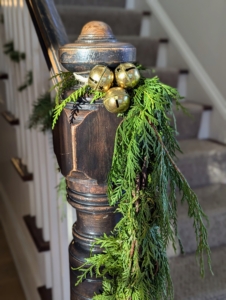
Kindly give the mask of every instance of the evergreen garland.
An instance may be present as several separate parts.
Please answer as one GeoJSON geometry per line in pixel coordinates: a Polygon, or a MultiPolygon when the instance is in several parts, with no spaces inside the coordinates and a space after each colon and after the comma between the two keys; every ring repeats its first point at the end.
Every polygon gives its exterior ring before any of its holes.
{"type": "Polygon", "coordinates": [[[75,86],[79,87],[79,83],[71,72],[62,72],[57,74],[50,79],[60,76],[61,77],[61,81],[53,86],[51,89],[57,89],[56,99],[55,97],[56,106],[53,112],[53,116],[52,129],[54,129],[56,123],[61,113],[67,104],[68,103],[74,103],[71,113],[70,119],[70,123],[73,123],[74,117],[79,111],[80,105],[87,103],[86,98],[92,96],[91,104],[104,96],[104,92],[96,91],[92,90],[88,85],[81,86],[64,99],[65,92],[69,91],[75,88],[75,86]]]}
{"type": "Polygon", "coordinates": [[[176,125],[172,107],[174,99],[178,109],[182,106],[179,102],[180,96],[175,89],[159,82],[158,76],[151,79],[142,79],[137,87],[130,91],[132,103],[129,110],[122,115],[123,119],[116,132],[114,151],[111,169],[108,178],[108,192],[109,204],[116,207],[116,211],[121,213],[122,217],[110,236],[104,235],[100,238],[96,239],[95,244],[100,246],[103,250],[103,254],[91,255],[82,267],[78,268],[82,273],[78,278],[77,285],[83,281],[88,274],[103,278],[103,292],[99,295],[94,295],[93,300],[159,300],[168,299],[173,300],[173,289],[166,252],[167,245],[171,242],[176,250],[175,238],[179,238],[177,230],[177,203],[176,194],[177,188],[181,195],[181,202],[188,202],[188,216],[194,219],[194,228],[198,245],[197,250],[197,256],[199,260],[201,276],[204,276],[204,253],[207,253],[209,266],[211,271],[210,252],[207,240],[207,231],[204,224],[207,218],[199,204],[196,196],[189,186],[186,180],[174,162],[175,155],[180,149],[175,137],[176,131],[176,125]],[[174,117],[174,129],[170,124],[169,113],[174,117]]]}
{"type": "MultiPolygon", "coordinates": [[[[102,254],[95,255],[91,254],[84,265],[77,269],[81,271],[76,285],[82,282],[89,275],[103,278],[103,291],[92,298],[96,300],[173,300],[173,288],[166,251],[168,244],[172,243],[176,251],[176,239],[183,251],[177,229],[177,206],[176,191],[180,192],[182,202],[188,202],[188,216],[194,219],[194,226],[197,242],[197,256],[200,267],[201,276],[204,276],[204,254],[207,254],[210,271],[211,269],[210,251],[207,240],[207,232],[204,222],[208,223],[207,218],[199,204],[196,196],[175,164],[176,151],[181,151],[176,139],[176,122],[173,112],[173,101],[175,101],[176,107],[185,110],[179,102],[180,98],[177,90],[159,82],[158,76],[151,79],[142,77],[138,86],[128,91],[131,99],[131,105],[128,111],[119,115],[123,118],[116,133],[112,164],[108,179],[108,192],[109,204],[115,207],[122,217],[109,237],[105,234],[100,238],[96,239],[94,244],[99,245],[103,250],[102,254]],[[170,114],[175,122],[172,128],[170,114]]],[[[62,77],[62,81],[53,87],[57,89],[56,106],[53,112],[52,128],[54,128],[58,118],[67,103],[74,103],[70,118],[71,124],[79,111],[80,105],[86,103],[86,96],[93,95],[91,103],[103,97],[104,93],[91,90],[89,86],[83,86],[73,92],[64,100],[65,91],[70,90],[78,84],[71,72],[57,74],[62,77]]]]}
{"type": "Polygon", "coordinates": [[[28,86],[32,85],[33,81],[33,75],[32,71],[28,71],[25,78],[25,82],[20,86],[18,87],[18,91],[20,92],[27,88],[28,86]]]}
{"type": "Polygon", "coordinates": [[[13,41],[11,41],[3,45],[4,49],[4,53],[7,55],[9,55],[10,59],[15,62],[19,63],[20,61],[25,59],[26,58],[26,54],[23,52],[16,51],[14,48],[14,44],[13,41]]]}
{"type": "Polygon", "coordinates": [[[31,114],[29,119],[28,126],[30,129],[40,127],[41,132],[45,132],[50,129],[51,129],[52,121],[53,121],[53,117],[52,115],[55,104],[53,100],[52,101],[51,96],[49,92],[47,92],[39,97],[35,103],[33,105],[33,109],[32,114],[31,114]]]}

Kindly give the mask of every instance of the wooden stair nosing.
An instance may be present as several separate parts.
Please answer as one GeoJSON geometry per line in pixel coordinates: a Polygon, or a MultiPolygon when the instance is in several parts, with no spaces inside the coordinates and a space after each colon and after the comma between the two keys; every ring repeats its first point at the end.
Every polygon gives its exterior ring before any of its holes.
{"type": "Polygon", "coordinates": [[[42,229],[36,227],[36,218],[33,216],[27,215],[23,217],[25,223],[28,229],[35,244],[38,251],[39,252],[49,251],[50,249],[50,243],[45,241],[44,242],[42,231],[42,229]]]}
{"type": "Polygon", "coordinates": [[[187,69],[180,69],[179,72],[181,74],[189,74],[189,70],[187,69]]]}
{"type": "Polygon", "coordinates": [[[52,289],[50,288],[46,288],[46,286],[40,286],[42,287],[38,287],[37,289],[40,296],[41,300],[52,300],[52,289]]]}
{"type": "Polygon", "coordinates": [[[160,38],[159,41],[159,43],[163,43],[168,44],[169,43],[169,39],[167,38],[160,38]]]}
{"type": "Polygon", "coordinates": [[[144,16],[151,16],[151,12],[149,11],[143,11],[142,14],[144,16]]]}
{"type": "Polygon", "coordinates": [[[0,73],[0,80],[8,79],[8,74],[6,73],[0,73]]]}
{"type": "Polygon", "coordinates": [[[32,181],[33,179],[33,174],[28,172],[27,167],[27,166],[22,163],[21,159],[17,157],[13,157],[12,159],[11,157],[11,161],[15,169],[23,181],[32,181]]]}
{"type": "Polygon", "coordinates": [[[4,119],[11,125],[19,125],[19,119],[14,116],[9,112],[7,111],[5,111],[1,113],[4,119]]]}

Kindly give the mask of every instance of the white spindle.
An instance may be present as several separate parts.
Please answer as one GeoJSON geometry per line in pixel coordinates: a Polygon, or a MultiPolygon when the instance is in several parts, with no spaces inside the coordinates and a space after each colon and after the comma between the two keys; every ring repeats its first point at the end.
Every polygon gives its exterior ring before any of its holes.
{"type": "MultiPolygon", "coordinates": [[[[42,228],[43,223],[42,212],[42,193],[41,195],[42,188],[41,183],[40,162],[41,164],[40,157],[40,152],[38,140],[38,135],[41,134],[36,131],[38,130],[32,130],[33,139],[33,143],[34,147],[33,146],[35,160],[34,158],[34,181],[36,197],[35,205],[36,219],[36,224],[38,228],[42,228]]],[[[35,43],[36,39],[36,34],[32,23],[30,19],[28,21],[27,27],[28,25],[30,29],[29,36],[29,41],[31,48],[29,53],[26,54],[31,55],[31,61],[30,70],[33,70],[33,78],[32,93],[31,104],[37,99],[39,91],[38,90],[38,84],[39,80],[37,74],[41,75],[39,72],[39,63],[38,52],[37,47],[35,43]]]]}
{"type": "MultiPolygon", "coordinates": [[[[15,86],[15,77],[14,64],[7,56],[6,60],[8,67],[9,80],[8,81],[9,100],[9,104],[10,112],[16,117],[18,117],[18,112],[16,99],[15,86]]],[[[5,30],[7,42],[13,41],[12,22],[12,1],[10,0],[5,0],[6,8],[4,13],[5,19],[5,30]]],[[[20,132],[20,126],[16,126],[15,128],[16,132],[17,146],[17,152],[19,157],[22,157],[22,146],[20,132]]]]}
{"type": "MultiPolygon", "coordinates": [[[[31,131],[27,129],[27,123],[29,118],[30,112],[29,101],[29,97],[32,95],[28,92],[30,91],[30,87],[28,87],[28,88],[21,92],[22,93],[23,109],[24,115],[23,113],[25,132],[26,138],[27,144],[26,142],[27,154],[27,165],[30,172],[33,173],[34,167],[33,169],[33,164],[34,158],[32,146],[32,140],[31,131]]],[[[23,6],[23,2],[22,0],[18,0],[17,5],[17,12],[18,28],[20,33],[20,37],[19,41],[18,50],[26,55],[26,36],[24,33],[24,29],[23,6]]],[[[35,198],[34,189],[34,182],[32,181],[28,183],[29,191],[29,207],[30,215],[33,216],[35,215],[34,210],[34,196],[35,198]]],[[[26,59],[21,61],[20,66],[22,77],[24,79],[27,74],[27,56],[26,59]]]]}
{"type": "MultiPolygon", "coordinates": [[[[72,217],[69,223],[68,218],[69,214],[71,217],[73,208],[60,196],[58,194],[58,215],[60,242],[59,246],[60,248],[60,255],[62,278],[62,285],[63,299],[70,299],[70,283],[69,260],[69,256],[67,244],[68,246],[72,239],[72,226],[73,222],[72,217]],[[70,235],[65,233],[67,233],[70,232],[70,235]]],[[[58,171],[58,181],[59,183],[62,177],[62,176],[58,171]]]]}
{"type": "MultiPolygon", "coordinates": [[[[16,99],[14,99],[16,107],[18,108],[18,114],[20,121],[20,135],[22,147],[22,153],[21,157],[20,157],[25,165],[27,165],[27,139],[25,131],[25,125],[26,127],[25,120],[25,112],[26,108],[24,98],[22,92],[19,92],[18,89],[19,86],[24,83],[25,78],[23,72],[22,73],[21,63],[14,63],[15,76],[15,80],[14,84],[15,92],[16,99]]],[[[13,39],[14,43],[14,47],[16,51],[19,51],[21,41],[23,44],[23,37],[21,38],[21,34],[18,22],[17,5],[18,5],[17,0],[13,0],[12,13],[13,39]]]]}
{"type": "Polygon", "coordinates": [[[53,151],[52,150],[52,136],[50,132],[46,137],[47,140],[49,140],[49,145],[47,148],[47,152],[48,156],[47,161],[47,169],[49,181],[48,187],[49,189],[49,202],[50,208],[49,212],[50,228],[51,255],[52,265],[53,287],[53,300],[60,300],[64,299],[62,293],[62,281],[64,280],[61,276],[62,271],[61,269],[60,262],[61,258],[59,244],[60,246],[59,231],[58,213],[57,192],[56,187],[58,183],[57,180],[56,167],[56,163],[53,151]]]}

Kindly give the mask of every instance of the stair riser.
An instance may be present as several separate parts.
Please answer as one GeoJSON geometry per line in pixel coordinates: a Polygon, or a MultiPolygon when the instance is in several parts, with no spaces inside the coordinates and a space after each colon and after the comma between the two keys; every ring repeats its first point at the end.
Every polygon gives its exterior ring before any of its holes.
{"type": "MultiPolygon", "coordinates": [[[[216,211],[214,214],[213,212],[207,217],[209,218],[208,237],[210,247],[217,247],[222,245],[226,245],[226,212],[216,211]]],[[[181,220],[178,220],[179,235],[180,235],[184,249],[185,253],[191,253],[196,251],[197,247],[196,239],[195,237],[193,225],[193,220],[189,219],[185,219],[181,220]]]]}
{"type": "Polygon", "coordinates": [[[188,139],[192,139],[197,138],[200,126],[201,119],[203,111],[201,109],[199,110],[190,112],[192,116],[191,117],[186,115],[181,111],[176,111],[175,114],[177,126],[178,135],[177,136],[177,140],[188,139]]]}
{"type": "Polygon", "coordinates": [[[181,156],[180,160],[177,164],[182,173],[185,177],[189,183],[192,188],[217,183],[226,183],[226,152],[209,151],[211,152],[204,153],[200,152],[201,153],[192,153],[188,155],[181,156]]]}

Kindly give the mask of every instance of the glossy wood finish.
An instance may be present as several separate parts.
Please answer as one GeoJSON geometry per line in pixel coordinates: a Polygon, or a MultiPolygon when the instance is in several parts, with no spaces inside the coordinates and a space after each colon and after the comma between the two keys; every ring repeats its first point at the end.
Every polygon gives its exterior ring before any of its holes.
{"type": "MultiPolygon", "coordinates": [[[[60,168],[67,181],[68,202],[77,210],[77,221],[73,227],[73,240],[69,247],[70,259],[70,267],[75,268],[79,267],[85,262],[85,258],[89,257],[91,248],[95,238],[103,235],[103,233],[109,234],[118,221],[120,216],[114,212],[116,208],[108,206],[108,200],[106,194],[107,187],[106,183],[107,175],[110,169],[116,128],[121,120],[117,116],[106,111],[103,104],[89,105],[89,110],[86,110],[85,105],[72,125],[69,124],[70,108],[65,108],[54,130],[54,147],[60,168]]],[[[94,293],[99,293],[101,289],[101,280],[95,278],[88,278],[76,288],[75,285],[79,272],[71,269],[71,299],[92,299],[94,293]]],[[[102,250],[98,247],[93,247],[93,253],[100,253],[102,250]]]]}
{"type": "Polygon", "coordinates": [[[83,72],[88,71],[98,64],[105,65],[109,67],[115,67],[121,62],[130,62],[134,63],[136,60],[136,48],[130,44],[126,43],[118,42],[115,37],[110,27],[106,23],[98,21],[91,21],[86,24],[82,29],[81,33],[78,38],[73,44],[69,44],[65,45],[59,49],[59,59],[62,65],[68,70],[72,72],[83,72]]]}
{"type": "Polygon", "coordinates": [[[26,0],[28,8],[40,42],[47,64],[50,70],[52,68],[54,73],[59,73],[62,69],[58,59],[58,51],[59,47],[64,45],[68,43],[68,38],[62,22],[59,15],[57,11],[53,0],[26,0]]]}
{"type": "Polygon", "coordinates": [[[33,179],[33,174],[28,172],[27,166],[23,164],[21,159],[17,157],[13,157],[12,159],[11,157],[11,161],[15,169],[23,181],[32,181],[33,179]]]}
{"type": "Polygon", "coordinates": [[[31,236],[35,244],[38,251],[39,252],[49,251],[50,249],[50,243],[45,241],[44,242],[42,231],[42,229],[36,227],[36,218],[29,215],[23,217],[24,221],[31,236]]]}
{"type": "Polygon", "coordinates": [[[5,111],[1,113],[4,119],[11,125],[19,125],[19,119],[15,117],[10,112],[6,111],[5,111]]]}

